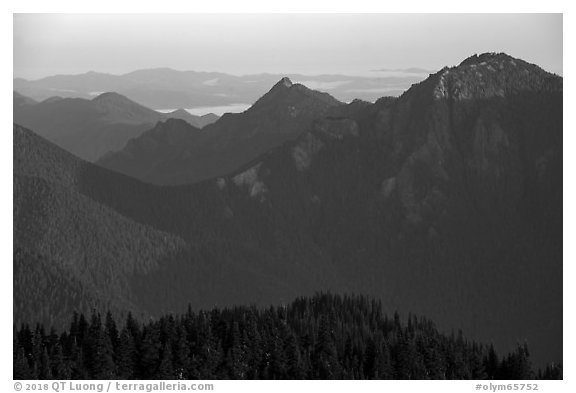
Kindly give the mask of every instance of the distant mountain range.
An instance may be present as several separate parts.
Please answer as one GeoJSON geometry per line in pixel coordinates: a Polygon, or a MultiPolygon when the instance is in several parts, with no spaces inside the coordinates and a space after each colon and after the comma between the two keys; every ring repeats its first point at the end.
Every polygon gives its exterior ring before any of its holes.
{"type": "Polygon", "coordinates": [[[391,73],[412,74],[417,74],[426,75],[434,73],[436,71],[415,67],[410,67],[408,68],[384,68],[373,70],[373,72],[391,73]]]}
{"type": "Polygon", "coordinates": [[[209,129],[216,137],[215,151],[228,152],[252,140],[268,142],[261,135],[274,136],[269,150],[232,172],[191,185],[154,186],[81,160],[19,125],[14,125],[14,323],[41,321],[61,327],[63,315],[73,309],[109,308],[119,313],[130,310],[142,318],[213,305],[280,303],[321,290],[362,293],[382,300],[383,310],[418,313],[434,319],[443,331],[462,328],[470,338],[494,343],[501,351],[513,348],[517,342],[528,342],[535,363],[562,360],[562,157],[563,79],[530,64],[503,54],[492,53],[469,57],[458,66],[442,69],[397,98],[382,98],[373,104],[362,101],[341,104],[333,98],[282,79],[245,114],[227,115],[201,132],[178,120],[168,121],[129,143],[120,156],[133,152],[135,167],[143,168],[146,160],[159,160],[146,168],[155,176],[187,173],[188,158],[169,159],[178,150],[172,145],[195,146],[209,129]]]}
{"type": "Polygon", "coordinates": [[[284,78],[245,112],[237,114],[226,114],[214,123],[204,128],[201,133],[198,129],[180,121],[170,120],[158,124],[155,128],[128,142],[125,148],[118,152],[111,152],[98,161],[99,165],[154,184],[186,184],[228,174],[234,171],[270,150],[289,140],[295,139],[309,128],[314,120],[321,118],[332,108],[343,105],[328,94],[311,90],[300,84],[293,84],[288,78],[284,78]]]}
{"type": "Polygon", "coordinates": [[[103,93],[92,99],[51,97],[39,103],[14,91],[14,107],[13,116],[14,122],[33,129],[38,133],[81,158],[91,161],[96,160],[106,153],[123,148],[127,141],[138,136],[152,127],[158,122],[173,117],[182,119],[197,127],[202,127],[216,120],[217,116],[212,114],[204,116],[194,116],[183,110],[162,114],[136,103],[117,93],[103,93]]]}
{"type": "MultiPolygon", "coordinates": [[[[89,98],[106,91],[113,91],[123,95],[136,102],[153,109],[188,108],[203,106],[220,106],[232,104],[251,104],[268,91],[270,87],[285,75],[265,74],[238,76],[212,72],[179,71],[167,68],[134,71],[123,75],[115,75],[93,72],[76,75],[59,75],[32,81],[16,78],[13,82],[15,90],[24,95],[40,101],[56,95],[64,97],[89,98]]],[[[305,84],[311,88],[328,92],[340,101],[349,102],[356,98],[372,101],[386,95],[398,96],[412,84],[422,80],[426,75],[415,73],[403,73],[399,75],[362,77],[342,75],[325,75],[311,76],[296,74],[286,74],[293,81],[305,84]]]]}

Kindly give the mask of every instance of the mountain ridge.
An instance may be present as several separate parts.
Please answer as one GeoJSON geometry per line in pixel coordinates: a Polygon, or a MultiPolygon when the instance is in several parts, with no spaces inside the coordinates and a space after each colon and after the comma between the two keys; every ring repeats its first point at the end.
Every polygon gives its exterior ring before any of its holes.
{"type": "Polygon", "coordinates": [[[23,322],[32,318],[38,318],[48,323],[57,325],[66,310],[89,310],[94,307],[109,307],[114,310],[141,312],[138,301],[127,288],[129,276],[137,272],[144,272],[154,267],[164,257],[185,246],[184,242],[178,237],[137,222],[121,214],[109,206],[93,198],[83,185],[82,177],[91,166],[58,147],[53,145],[26,129],[14,124],[13,128],[14,150],[14,262],[21,270],[15,267],[14,286],[14,323],[23,322]],[[38,279],[33,265],[26,264],[31,257],[45,261],[48,270],[62,274],[59,278],[67,289],[67,294],[56,291],[49,285],[36,286],[29,280],[38,279]],[[52,301],[57,296],[65,296],[62,303],[52,301]],[[25,305],[34,304],[31,308],[25,305]]]}
{"type": "MultiPolygon", "coordinates": [[[[505,95],[494,94],[501,76],[488,79],[483,91],[479,87],[486,77],[475,75],[467,64],[444,79],[469,83],[465,91],[475,93],[462,100],[451,87],[440,98],[434,95],[444,69],[397,98],[383,98],[372,104],[358,102],[329,106],[292,140],[286,141],[227,174],[190,185],[157,187],[66,156],[73,163],[56,164],[65,158],[60,150],[54,151],[49,142],[37,139],[40,151],[53,151],[55,156],[49,160],[25,147],[15,149],[15,169],[27,165],[39,178],[74,173],[74,190],[136,223],[181,238],[186,244],[147,270],[127,277],[128,289],[138,301],[139,310],[153,316],[205,305],[266,304],[323,290],[365,294],[382,300],[384,309],[425,314],[436,321],[443,332],[462,328],[470,337],[492,343],[504,351],[526,340],[536,362],[562,359],[562,129],[563,107],[562,78],[546,82],[551,74],[529,71],[534,80],[526,77],[513,66],[501,70],[513,78],[505,95]]],[[[41,200],[29,186],[26,199],[41,206],[41,200]]],[[[71,245],[81,244],[72,236],[71,245]]]]}
{"type": "MultiPolygon", "coordinates": [[[[17,103],[23,96],[14,92],[14,121],[18,123],[33,129],[40,134],[82,158],[94,161],[106,153],[123,148],[127,141],[151,128],[159,121],[170,118],[171,114],[162,114],[145,107],[120,94],[113,92],[103,93],[89,100],[78,98],[49,98],[39,103],[34,102],[23,105],[17,103]]],[[[204,126],[218,118],[214,116],[199,117],[189,114],[183,118],[189,123],[204,126]]]]}
{"type": "MultiPolygon", "coordinates": [[[[328,109],[342,104],[326,93],[322,93],[311,90],[300,84],[292,84],[288,78],[283,78],[272,87],[269,92],[256,101],[253,106],[242,113],[224,115],[220,119],[204,128],[202,133],[192,140],[185,138],[179,144],[165,145],[163,140],[150,140],[153,135],[160,137],[161,124],[155,127],[156,131],[145,134],[143,141],[131,140],[124,151],[109,154],[98,161],[98,165],[157,184],[183,184],[195,182],[228,173],[263,154],[268,150],[296,137],[307,129],[313,120],[322,116],[328,109]],[[144,146],[158,146],[160,150],[156,152],[144,146]],[[139,157],[137,145],[143,148],[139,157]]],[[[188,135],[195,131],[190,129],[188,135]]]]}
{"type": "MultiPolygon", "coordinates": [[[[178,108],[190,108],[202,106],[221,106],[241,103],[250,104],[264,94],[284,75],[267,73],[240,76],[214,72],[184,71],[160,69],[146,69],[133,71],[122,75],[98,74],[98,77],[85,74],[72,76],[47,77],[37,80],[14,79],[14,89],[37,100],[42,100],[56,94],[85,98],[89,98],[91,93],[98,91],[116,91],[152,109],[178,108]]],[[[311,81],[340,100],[347,101],[360,97],[372,101],[380,97],[384,91],[397,96],[413,83],[422,79],[421,75],[385,76],[313,75],[290,74],[289,77],[296,81],[311,81]]]]}

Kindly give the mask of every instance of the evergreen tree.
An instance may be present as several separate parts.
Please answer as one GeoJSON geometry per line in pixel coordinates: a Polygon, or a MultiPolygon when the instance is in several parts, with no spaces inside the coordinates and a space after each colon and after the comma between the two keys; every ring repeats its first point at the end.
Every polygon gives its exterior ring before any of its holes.
{"type": "Polygon", "coordinates": [[[156,375],[156,379],[175,379],[174,369],[173,367],[171,346],[167,343],[163,345],[160,361],[156,375]]]}
{"type": "Polygon", "coordinates": [[[55,379],[61,379],[66,380],[71,379],[72,375],[72,370],[69,363],[65,357],[61,344],[58,341],[54,346],[54,347],[50,356],[51,360],[51,366],[53,373],[55,379]]]}
{"type": "Polygon", "coordinates": [[[226,366],[229,370],[230,378],[235,379],[246,379],[248,366],[247,361],[247,348],[241,334],[238,322],[234,321],[231,325],[231,331],[229,335],[226,366]]]}
{"type": "Polygon", "coordinates": [[[317,343],[314,353],[314,366],[316,371],[315,376],[321,379],[337,379],[340,375],[340,367],[338,361],[338,357],[331,324],[327,316],[323,314],[320,319],[317,343]]]}
{"type": "Polygon", "coordinates": [[[13,368],[13,378],[16,380],[23,380],[36,379],[28,363],[28,360],[25,355],[23,348],[16,348],[16,355],[14,359],[13,368]]]}
{"type": "Polygon", "coordinates": [[[172,351],[174,355],[173,365],[174,369],[175,377],[178,379],[189,379],[189,370],[191,362],[190,355],[190,347],[189,343],[187,339],[187,333],[183,323],[180,323],[177,328],[176,332],[176,336],[172,347],[172,351]]]}
{"type": "Polygon", "coordinates": [[[110,311],[108,311],[106,315],[105,324],[105,333],[110,341],[112,345],[113,348],[117,348],[118,346],[119,335],[117,327],[115,322],[110,311]]]}
{"type": "Polygon", "coordinates": [[[99,314],[93,313],[84,346],[88,371],[93,379],[113,379],[116,375],[114,359],[114,354],[110,339],[103,329],[100,316],[99,314]]]}
{"type": "Polygon", "coordinates": [[[543,373],[539,379],[550,380],[562,380],[563,378],[562,366],[553,363],[549,365],[546,365],[544,373],[543,373]]]}
{"type": "Polygon", "coordinates": [[[298,343],[296,338],[293,333],[288,333],[285,340],[286,366],[287,378],[292,379],[301,379],[305,378],[305,369],[300,352],[298,343]]]}
{"type": "Polygon", "coordinates": [[[391,320],[382,313],[380,303],[364,297],[343,297],[327,294],[308,298],[299,298],[290,305],[259,310],[254,307],[238,307],[195,313],[191,309],[182,317],[166,316],[141,325],[130,313],[119,333],[111,313],[107,313],[104,325],[98,313],[93,313],[88,324],[83,314],[73,314],[69,330],[59,335],[53,330],[46,336],[44,326],[38,324],[32,332],[27,324],[13,330],[13,375],[15,379],[127,379],[172,378],[222,379],[226,378],[281,379],[388,379],[464,379],[477,378],[520,379],[533,378],[562,379],[562,365],[552,364],[535,374],[532,369],[527,344],[500,358],[492,346],[486,347],[475,342],[466,341],[461,333],[449,335],[441,334],[430,321],[410,315],[404,325],[396,312],[391,320]]]}
{"type": "Polygon", "coordinates": [[[118,342],[118,346],[116,350],[116,362],[118,377],[120,379],[133,379],[136,377],[137,369],[137,354],[134,339],[130,330],[127,327],[122,330],[118,342]]]}
{"type": "Polygon", "coordinates": [[[492,343],[489,348],[488,353],[485,357],[484,362],[484,368],[486,372],[488,379],[501,379],[500,373],[500,365],[499,360],[494,349],[492,343]]]}
{"type": "Polygon", "coordinates": [[[45,380],[49,379],[53,379],[53,376],[51,368],[50,359],[48,355],[48,352],[46,348],[44,348],[39,365],[38,372],[38,379],[42,379],[45,380]]]}
{"type": "Polygon", "coordinates": [[[72,379],[89,379],[88,370],[86,364],[84,353],[82,346],[77,345],[75,338],[71,345],[70,351],[70,355],[72,367],[72,379]]]}
{"type": "Polygon", "coordinates": [[[156,326],[150,326],[144,328],[140,353],[140,375],[145,378],[147,377],[156,375],[160,362],[160,356],[161,346],[159,334],[156,326]]]}

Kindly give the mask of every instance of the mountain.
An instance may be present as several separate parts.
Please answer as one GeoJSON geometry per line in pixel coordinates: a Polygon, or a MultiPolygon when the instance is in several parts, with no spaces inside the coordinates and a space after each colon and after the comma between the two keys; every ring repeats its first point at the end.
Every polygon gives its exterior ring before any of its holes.
{"type": "MultiPolygon", "coordinates": [[[[90,161],[94,161],[106,153],[123,148],[126,142],[154,126],[157,122],[171,117],[171,114],[164,115],[138,104],[119,94],[111,92],[101,94],[90,100],[71,98],[52,97],[38,103],[14,91],[14,122],[33,129],[41,135],[54,142],[63,148],[80,157],[90,161]]],[[[214,117],[202,117],[190,115],[184,119],[192,124],[204,125],[212,121],[214,117]]]]}
{"type": "Polygon", "coordinates": [[[33,129],[41,135],[54,142],[63,148],[82,158],[93,161],[109,151],[121,149],[128,140],[141,134],[163,118],[161,114],[135,103],[116,93],[104,93],[90,100],[75,98],[51,99],[36,104],[23,107],[14,107],[14,121],[26,127],[33,129]]]}
{"type": "MultiPolygon", "coordinates": [[[[274,118],[290,119],[290,111],[275,114],[260,129],[291,137],[231,173],[190,185],[155,187],[76,159],[34,134],[15,132],[14,171],[40,180],[15,187],[15,246],[24,249],[14,263],[38,270],[62,259],[61,268],[72,271],[77,262],[88,270],[64,288],[89,287],[88,273],[102,277],[109,267],[123,285],[111,285],[111,304],[123,310],[127,307],[117,299],[129,299],[132,307],[145,317],[215,305],[281,303],[322,290],[341,293],[361,293],[381,299],[383,310],[424,315],[435,320],[441,332],[464,330],[471,339],[492,343],[503,352],[527,341],[535,364],[562,359],[562,157],[563,79],[506,54],[485,54],[468,58],[458,66],[442,69],[397,98],[382,98],[373,104],[359,101],[341,105],[284,79],[251,110],[241,115],[227,115],[201,132],[187,133],[185,124],[172,119],[158,134],[199,139],[212,126],[216,136],[231,116],[240,116],[233,124],[249,124],[257,108],[274,113],[276,100],[283,97],[300,111],[314,111],[310,103],[326,109],[321,117],[312,117],[306,127],[272,129],[274,118]],[[111,240],[92,227],[73,225],[73,219],[91,219],[90,206],[97,206],[109,213],[105,233],[115,234],[111,240]],[[142,234],[133,254],[125,255],[118,242],[133,240],[133,231],[142,234]],[[87,253],[78,261],[74,252],[87,249],[106,249],[107,260],[100,262],[98,253],[87,253]],[[146,261],[148,268],[121,270],[128,261],[146,261]],[[35,223],[21,212],[40,217],[40,231],[33,232],[35,223]],[[57,197],[44,198],[48,186],[61,190],[57,197]],[[146,252],[149,240],[159,245],[146,252]],[[34,247],[39,238],[49,246],[34,247]],[[308,103],[298,107],[296,98],[308,103]]],[[[233,146],[245,138],[251,139],[254,128],[238,126],[226,142],[233,146]]],[[[37,309],[59,309],[62,301],[39,295],[37,309]]],[[[69,307],[76,307],[94,291],[69,298],[69,307]]],[[[15,304],[26,300],[26,292],[15,290],[15,304]]],[[[33,322],[41,313],[19,318],[33,322]]],[[[68,276],[55,271],[52,280],[68,276]]],[[[18,288],[36,288],[28,283],[18,288]]]]}
{"type": "MultiPolygon", "coordinates": [[[[210,106],[222,106],[234,104],[251,104],[268,91],[269,87],[285,75],[271,74],[261,74],[238,76],[215,72],[180,71],[167,68],[138,70],[122,75],[115,75],[93,72],[76,75],[58,75],[35,80],[27,80],[17,77],[13,82],[14,90],[40,101],[55,95],[73,98],[90,98],[104,91],[115,91],[149,108],[161,110],[169,108],[190,108],[210,106]]],[[[356,98],[372,101],[384,95],[399,95],[414,83],[422,80],[427,74],[420,73],[393,75],[379,75],[366,70],[366,76],[338,75],[313,75],[287,74],[291,79],[315,89],[325,91],[344,102],[348,102],[356,98]]]]}
{"type": "MultiPolygon", "coordinates": [[[[222,212],[223,206],[219,189],[211,184],[176,187],[159,187],[146,184],[81,160],[20,126],[14,125],[14,299],[14,322],[41,321],[47,325],[62,326],[71,310],[109,309],[117,313],[132,311],[134,315],[146,318],[164,310],[177,310],[189,303],[196,307],[238,299],[253,299],[263,302],[267,296],[284,297],[300,292],[298,287],[273,284],[281,278],[263,262],[264,255],[257,254],[253,244],[245,244],[238,236],[238,230],[222,212]],[[259,283],[257,287],[247,288],[246,283],[259,283]],[[241,254],[232,255],[230,246],[241,254]]],[[[307,283],[312,288],[311,280],[299,272],[297,282],[307,283]]]]}
{"type": "Polygon", "coordinates": [[[51,323],[64,318],[73,310],[109,307],[114,310],[138,310],[137,301],[130,292],[125,290],[127,277],[138,272],[144,272],[152,268],[168,255],[184,245],[183,241],[177,237],[135,222],[93,199],[82,189],[81,174],[88,170],[89,165],[34,135],[30,130],[14,125],[14,307],[15,323],[33,318],[51,323]]]}
{"type": "Polygon", "coordinates": [[[78,75],[56,75],[34,81],[30,81],[20,78],[15,78],[13,82],[14,89],[25,95],[42,100],[57,95],[69,98],[89,98],[91,92],[92,95],[108,91],[118,91],[117,87],[126,87],[131,85],[118,76],[91,71],[86,73],[78,75]],[[81,97],[74,95],[77,91],[81,91],[86,94],[81,97]]]}
{"type": "Polygon", "coordinates": [[[130,141],[122,151],[109,153],[97,162],[100,166],[155,184],[182,184],[191,183],[229,173],[244,165],[271,149],[297,137],[308,128],[315,119],[323,117],[329,109],[342,104],[328,94],[311,90],[300,84],[294,84],[287,78],[283,78],[267,93],[245,112],[238,114],[226,114],[217,121],[205,127],[201,133],[194,127],[185,124],[172,122],[164,124],[160,123],[153,129],[130,141]],[[171,132],[170,136],[164,136],[162,132],[171,132]],[[173,131],[178,126],[178,137],[173,131]]]}
{"type": "Polygon", "coordinates": [[[28,106],[33,105],[38,103],[34,100],[30,98],[18,93],[14,91],[13,94],[13,104],[14,108],[16,108],[28,106]]]}
{"type": "Polygon", "coordinates": [[[41,102],[46,103],[56,102],[62,100],[63,98],[59,96],[54,96],[47,98],[41,102]]]}
{"type": "Polygon", "coordinates": [[[184,109],[177,109],[177,110],[170,112],[164,114],[167,118],[184,120],[191,125],[197,128],[202,128],[209,124],[213,123],[218,120],[219,116],[212,113],[200,116],[193,115],[184,109]]]}
{"type": "MultiPolygon", "coordinates": [[[[139,178],[145,181],[158,170],[162,170],[165,166],[165,161],[179,158],[184,159],[192,156],[192,150],[197,147],[202,136],[201,130],[180,119],[169,119],[164,122],[160,122],[153,128],[145,132],[139,137],[130,140],[120,152],[111,152],[103,156],[97,163],[102,166],[139,178]],[[122,170],[117,170],[116,165],[122,165],[122,170]]],[[[199,170],[204,170],[205,166],[201,166],[199,170]]]]}

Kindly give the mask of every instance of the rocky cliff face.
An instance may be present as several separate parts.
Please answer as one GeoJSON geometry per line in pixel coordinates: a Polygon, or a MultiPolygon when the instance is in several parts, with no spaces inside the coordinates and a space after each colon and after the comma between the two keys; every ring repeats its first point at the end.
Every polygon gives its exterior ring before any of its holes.
{"type": "Polygon", "coordinates": [[[450,195],[457,191],[478,209],[506,214],[517,210],[525,197],[527,188],[552,187],[539,183],[552,181],[553,176],[558,184],[558,172],[561,167],[562,147],[561,122],[562,79],[525,62],[503,54],[484,54],[469,58],[456,67],[444,69],[410,90],[390,106],[385,107],[378,112],[371,130],[381,142],[388,154],[387,163],[396,175],[398,195],[411,221],[420,221],[422,207],[433,207],[442,195],[450,195]]]}

